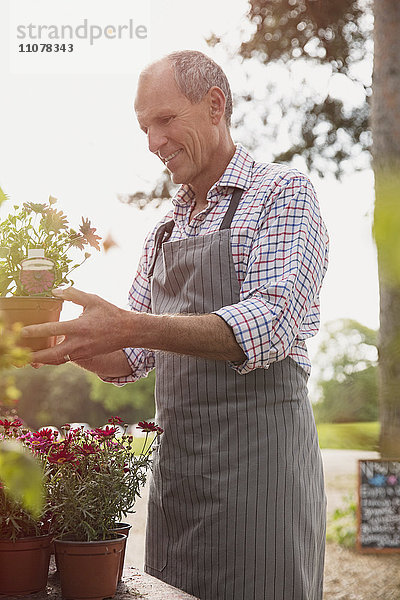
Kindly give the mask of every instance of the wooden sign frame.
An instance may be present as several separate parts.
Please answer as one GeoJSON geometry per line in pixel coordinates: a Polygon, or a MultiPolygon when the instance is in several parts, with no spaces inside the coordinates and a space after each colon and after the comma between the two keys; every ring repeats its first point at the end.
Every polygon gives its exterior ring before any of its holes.
{"type": "Polygon", "coordinates": [[[388,459],[359,459],[358,462],[357,494],[357,533],[356,546],[358,551],[362,553],[372,554],[383,553],[387,554],[400,553],[400,547],[373,547],[363,546],[361,543],[361,496],[361,463],[380,463],[394,462],[399,463],[399,472],[400,470],[400,459],[396,458],[390,458],[388,459]]]}

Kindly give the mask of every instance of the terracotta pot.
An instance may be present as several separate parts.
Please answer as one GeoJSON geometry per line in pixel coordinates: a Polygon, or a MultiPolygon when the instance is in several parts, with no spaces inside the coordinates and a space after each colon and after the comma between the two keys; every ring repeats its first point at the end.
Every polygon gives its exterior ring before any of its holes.
{"type": "Polygon", "coordinates": [[[71,541],[64,539],[54,539],[56,556],[60,578],[62,595],[65,600],[101,600],[115,595],[118,581],[120,561],[126,539],[124,534],[115,534],[115,539],[86,542],[71,541]]]}
{"type": "Polygon", "coordinates": [[[126,551],[127,539],[129,537],[129,533],[132,526],[127,523],[117,523],[111,531],[114,533],[118,533],[123,534],[127,537],[126,538],[121,556],[118,579],[118,584],[122,578],[126,551]]]}
{"type": "MultiPolygon", "coordinates": [[[[63,300],[58,298],[38,297],[29,297],[15,296],[13,297],[0,297],[0,314],[6,325],[10,326],[18,322],[27,325],[38,324],[48,322],[55,322],[59,320],[63,300]]],[[[56,336],[46,338],[22,338],[21,342],[24,346],[29,348],[34,351],[52,347],[56,342],[56,336]]]]}
{"type": "Polygon", "coordinates": [[[7,540],[0,540],[0,595],[11,596],[25,595],[41,591],[46,588],[49,568],[51,536],[39,536],[33,537],[22,538],[14,542],[7,540]]]}

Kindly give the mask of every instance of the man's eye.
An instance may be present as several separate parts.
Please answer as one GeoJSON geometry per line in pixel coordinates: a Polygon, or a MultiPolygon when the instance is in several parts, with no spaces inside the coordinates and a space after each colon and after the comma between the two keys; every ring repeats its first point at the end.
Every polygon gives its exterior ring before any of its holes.
{"type": "Polygon", "coordinates": [[[161,123],[165,125],[169,124],[173,119],[175,117],[171,116],[167,116],[169,117],[164,117],[161,119],[161,123]]]}

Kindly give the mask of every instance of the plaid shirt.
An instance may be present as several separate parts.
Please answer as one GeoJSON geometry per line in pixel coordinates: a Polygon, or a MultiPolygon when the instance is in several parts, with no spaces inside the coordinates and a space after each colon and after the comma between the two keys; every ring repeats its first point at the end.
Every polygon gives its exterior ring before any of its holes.
{"type": "MultiPolygon", "coordinates": [[[[224,173],[209,191],[207,207],[189,222],[190,212],[195,202],[194,193],[188,185],[182,185],[172,200],[174,207],[147,237],[138,269],[129,294],[129,303],[132,310],[150,312],[151,302],[150,286],[147,272],[153,256],[155,232],[161,224],[173,218],[175,223],[170,241],[217,232],[227,210],[234,186],[242,188],[244,192],[231,225],[231,248],[240,290],[239,302],[215,311],[232,329],[237,341],[248,358],[240,365],[231,363],[231,367],[243,374],[257,368],[267,368],[271,363],[289,356],[309,374],[311,368],[305,344],[306,339],[316,334],[319,328],[319,292],[328,263],[328,235],[320,214],[319,207],[313,187],[308,178],[296,170],[282,165],[256,163],[242,146],[237,145],[236,152],[224,173]]],[[[135,380],[151,371],[155,363],[153,351],[128,347],[125,352],[132,369],[132,376],[105,380],[122,384],[135,380]]]]}

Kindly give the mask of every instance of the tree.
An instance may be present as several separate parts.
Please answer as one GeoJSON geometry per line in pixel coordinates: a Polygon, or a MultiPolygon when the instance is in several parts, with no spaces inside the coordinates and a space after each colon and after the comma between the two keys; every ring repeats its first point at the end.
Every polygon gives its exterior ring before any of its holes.
{"type": "Polygon", "coordinates": [[[380,289],[380,319],[379,360],[381,423],[380,449],[382,454],[387,457],[400,456],[400,191],[400,67],[399,63],[400,41],[400,3],[389,0],[375,0],[375,26],[374,33],[375,49],[373,83],[374,89],[372,106],[373,156],[376,195],[374,228],[377,245],[380,289]]]}
{"type": "Polygon", "coordinates": [[[316,421],[322,423],[339,423],[372,421],[376,421],[378,417],[377,388],[377,369],[374,365],[365,369],[351,373],[345,377],[343,381],[332,379],[325,381],[321,381],[319,385],[322,393],[322,399],[313,405],[313,409],[316,421]]]}
{"type": "Polygon", "coordinates": [[[108,414],[117,415],[129,423],[134,423],[144,419],[148,419],[154,417],[155,411],[154,389],[155,379],[155,372],[151,371],[148,376],[128,385],[121,387],[117,387],[111,384],[104,382],[94,375],[88,373],[91,384],[90,398],[93,402],[99,403],[108,414]]]}
{"type": "Polygon", "coordinates": [[[16,384],[21,394],[18,403],[18,414],[26,423],[30,427],[37,428],[47,425],[52,425],[60,428],[65,422],[88,422],[94,426],[103,425],[109,416],[101,405],[94,404],[90,399],[90,383],[85,372],[72,364],[68,363],[57,367],[51,366],[43,366],[37,371],[28,366],[15,372],[16,384]]]}
{"type": "Polygon", "coordinates": [[[324,328],[321,342],[318,349],[318,356],[319,378],[318,385],[321,396],[320,400],[313,405],[314,413],[317,421],[326,422],[376,421],[378,414],[377,366],[377,332],[353,320],[345,319],[328,323],[324,328]]]}
{"type": "MultiPolygon", "coordinates": [[[[274,160],[278,162],[287,162],[300,155],[305,159],[308,168],[315,170],[322,175],[328,167],[340,178],[348,161],[357,162],[359,157],[369,154],[371,141],[368,124],[371,89],[369,77],[360,67],[371,59],[370,23],[370,2],[366,0],[337,0],[330,2],[319,0],[250,0],[248,17],[255,30],[249,39],[241,44],[239,52],[246,61],[256,57],[264,66],[264,76],[268,77],[268,71],[274,63],[282,64],[286,69],[295,70],[297,66],[302,70],[311,63],[314,71],[307,80],[301,80],[288,98],[286,89],[274,103],[279,103],[283,120],[289,119],[291,125],[286,147],[275,153],[274,160]],[[350,89],[358,91],[359,100],[354,106],[347,96],[345,103],[340,97],[337,84],[346,79],[350,89]],[[329,84],[322,87],[314,86],[316,72],[329,84]]],[[[269,91],[265,98],[264,122],[268,125],[273,107],[268,102],[269,91]]],[[[274,87],[278,89],[282,86],[279,80],[274,87]]],[[[251,92],[245,100],[253,100],[251,92]]],[[[210,42],[216,43],[211,37],[210,42]]]]}

